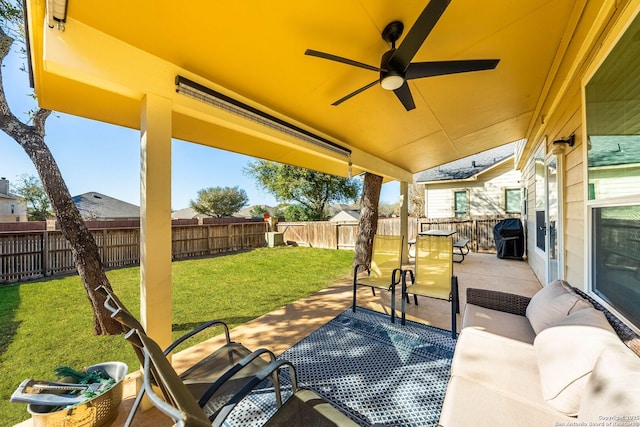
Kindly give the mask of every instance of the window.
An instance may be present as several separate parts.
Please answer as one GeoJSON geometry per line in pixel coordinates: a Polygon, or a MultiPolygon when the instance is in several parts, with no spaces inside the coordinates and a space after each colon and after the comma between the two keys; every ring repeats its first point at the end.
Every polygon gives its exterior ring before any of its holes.
{"type": "Polygon", "coordinates": [[[11,204],[11,214],[14,214],[15,212],[15,205],[13,204],[11,204]]]}
{"type": "Polygon", "coordinates": [[[624,34],[585,87],[587,140],[588,199],[587,204],[590,222],[590,233],[588,240],[591,250],[591,287],[594,292],[634,324],[640,328],[640,126],[637,118],[640,113],[640,74],[629,72],[640,52],[636,34],[640,33],[640,17],[636,17],[624,34]]]}
{"type": "Polygon", "coordinates": [[[506,188],[504,191],[504,195],[505,205],[504,207],[505,213],[517,213],[521,212],[521,192],[519,188],[506,188]]]}
{"type": "Polygon", "coordinates": [[[640,205],[635,205],[623,206],[594,207],[592,211],[593,256],[592,271],[595,286],[594,291],[629,319],[640,320],[640,205]]]}
{"type": "Polygon", "coordinates": [[[460,191],[454,191],[454,217],[461,217],[468,216],[468,194],[466,190],[460,191]]]}

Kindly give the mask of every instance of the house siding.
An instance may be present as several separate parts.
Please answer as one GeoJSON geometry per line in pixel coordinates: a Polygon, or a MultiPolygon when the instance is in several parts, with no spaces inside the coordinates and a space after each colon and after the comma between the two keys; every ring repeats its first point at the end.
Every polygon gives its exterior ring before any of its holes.
{"type": "Polygon", "coordinates": [[[430,184],[425,186],[425,216],[428,218],[444,218],[453,216],[453,192],[459,189],[463,189],[460,187],[452,188],[451,185],[439,184],[430,184]]]}
{"type": "Polygon", "coordinates": [[[27,222],[27,211],[25,206],[19,199],[10,197],[6,197],[0,196],[0,222],[27,222]],[[13,207],[13,213],[12,210],[12,205],[13,207]]]}
{"type": "Polygon", "coordinates": [[[469,198],[469,216],[496,215],[501,215],[505,213],[504,189],[509,188],[520,188],[521,172],[514,169],[512,160],[510,160],[484,173],[480,174],[477,180],[449,182],[425,185],[425,214],[427,218],[449,218],[454,216],[454,191],[467,191],[469,198]]]}
{"type": "MultiPolygon", "coordinates": [[[[587,255],[586,202],[587,189],[585,184],[586,164],[586,147],[584,132],[584,119],[582,89],[582,83],[586,76],[588,67],[595,61],[600,49],[610,49],[603,42],[609,35],[617,21],[629,5],[637,7],[638,1],[613,2],[588,2],[581,14],[576,30],[561,62],[546,99],[539,110],[535,126],[530,133],[536,140],[530,141],[525,151],[523,173],[523,186],[528,189],[527,234],[535,233],[535,173],[533,158],[536,146],[546,137],[546,152],[553,150],[553,141],[575,134],[575,147],[562,146],[564,153],[558,155],[562,182],[562,215],[563,225],[562,234],[564,263],[563,268],[563,277],[574,286],[587,290],[589,286],[584,274],[589,274],[587,255]]],[[[543,284],[546,259],[536,247],[535,239],[529,238],[527,244],[529,264],[543,284]]]]}

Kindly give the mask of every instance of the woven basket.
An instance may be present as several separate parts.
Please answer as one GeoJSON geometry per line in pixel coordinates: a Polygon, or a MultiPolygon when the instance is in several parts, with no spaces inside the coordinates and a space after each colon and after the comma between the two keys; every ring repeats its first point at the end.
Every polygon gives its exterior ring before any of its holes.
{"type": "Polygon", "coordinates": [[[102,370],[117,382],[106,392],[75,407],[49,412],[56,407],[28,404],[27,409],[32,416],[33,427],[99,427],[114,419],[117,414],[117,410],[122,400],[123,390],[123,381],[128,369],[126,364],[119,362],[108,362],[87,367],[85,371],[90,372],[102,370]]]}

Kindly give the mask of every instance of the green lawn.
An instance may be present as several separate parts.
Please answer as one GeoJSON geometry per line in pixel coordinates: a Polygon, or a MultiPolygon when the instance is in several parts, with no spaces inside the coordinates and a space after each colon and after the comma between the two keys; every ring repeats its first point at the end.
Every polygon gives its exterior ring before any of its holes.
{"type": "MultiPolygon", "coordinates": [[[[10,426],[29,418],[26,405],[9,403],[9,396],[24,379],[53,379],[53,369],[62,364],[78,368],[101,362],[116,360],[126,362],[132,370],[140,367],[133,351],[121,336],[97,337],[92,334],[92,313],[79,277],[72,276],[0,287],[0,402],[1,426],[10,426]]],[[[173,336],[177,337],[197,325],[213,318],[221,319],[233,327],[329,286],[336,280],[349,275],[353,252],[295,247],[267,248],[204,259],[174,262],[172,268],[173,292],[173,336]]],[[[139,313],[139,267],[109,271],[108,275],[115,292],[134,314],[139,313]]]]}

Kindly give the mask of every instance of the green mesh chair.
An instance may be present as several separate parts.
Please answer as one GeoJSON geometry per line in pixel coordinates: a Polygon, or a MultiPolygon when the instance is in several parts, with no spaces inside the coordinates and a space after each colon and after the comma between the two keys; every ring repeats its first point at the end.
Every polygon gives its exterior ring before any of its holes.
{"type": "Polygon", "coordinates": [[[452,338],[457,336],[457,313],[459,313],[458,284],[457,277],[453,275],[453,265],[452,238],[439,236],[420,236],[416,238],[415,251],[415,272],[408,270],[404,272],[402,282],[402,324],[405,324],[405,312],[409,294],[413,294],[415,304],[418,304],[417,295],[421,296],[450,301],[451,305],[452,338]],[[408,275],[411,283],[406,279],[408,275]]]}
{"type": "Polygon", "coordinates": [[[400,283],[402,274],[401,264],[402,260],[402,247],[404,240],[403,236],[381,235],[374,235],[371,261],[371,265],[359,264],[354,267],[353,282],[353,296],[352,311],[356,312],[356,293],[358,286],[366,286],[371,288],[375,296],[375,288],[391,291],[391,322],[395,323],[395,289],[397,284],[400,283]],[[366,277],[359,277],[358,274],[364,268],[368,273],[366,277]]]}

